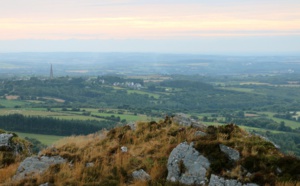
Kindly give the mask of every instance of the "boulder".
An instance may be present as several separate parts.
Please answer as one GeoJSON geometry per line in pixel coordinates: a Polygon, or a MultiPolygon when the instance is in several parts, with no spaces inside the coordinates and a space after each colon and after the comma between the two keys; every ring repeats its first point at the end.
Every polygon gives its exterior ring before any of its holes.
{"type": "Polygon", "coordinates": [[[190,118],[188,115],[181,113],[177,113],[173,118],[173,122],[174,122],[180,125],[188,127],[193,126],[191,127],[205,128],[207,127],[203,124],[202,124],[194,119],[190,118]]]}
{"type": "Polygon", "coordinates": [[[13,136],[13,134],[12,134],[2,133],[4,134],[0,134],[0,148],[1,152],[3,149],[4,151],[7,150],[13,150],[13,147],[11,145],[11,139],[13,136]]]}
{"type": "Polygon", "coordinates": [[[209,186],[258,186],[257,184],[251,183],[243,184],[240,182],[236,180],[232,179],[228,180],[230,179],[225,179],[221,177],[217,176],[213,174],[212,174],[210,179],[209,186]]]}
{"type": "Polygon", "coordinates": [[[189,145],[185,142],[180,144],[175,148],[173,149],[169,157],[167,166],[168,170],[168,173],[167,180],[174,182],[180,181],[178,182],[189,185],[205,185],[206,181],[206,174],[207,170],[210,166],[210,162],[195,149],[193,147],[193,142],[189,145]]]}
{"type": "Polygon", "coordinates": [[[59,156],[47,157],[48,156],[44,156],[40,157],[30,157],[26,158],[23,162],[22,161],[18,168],[16,174],[13,179],[22,179],[31,174],[40,174],[46,171],[49,167],[51,165],[61,164],[66,162],[66,160],[59,156]]]}
{"type": "Polygon", "coordinates": [[[135,171],[132,173],[132,177],[136,180],[147,181],[151,180],[151,178],[149,174],[147,173],[142,169],[135,171]]]}
{"type": "Polygon", "coordinates": [[[219,145],[221,151],[225,153],[229,158],[230,160],[237,161],[240,159],[240,153],[236,150],[232,148],[226,146],[222,144],[219,145]]]}

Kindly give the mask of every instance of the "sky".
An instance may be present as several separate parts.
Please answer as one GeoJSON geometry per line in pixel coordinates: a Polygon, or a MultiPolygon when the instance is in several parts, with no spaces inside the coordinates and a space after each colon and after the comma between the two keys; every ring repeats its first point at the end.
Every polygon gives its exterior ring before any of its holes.
{"type": "Polygon", "coordinates": [[[10,1],[0,0],[0,52],[67,52],[71,51],[78,52],[152,52],[218,54],[300,54],[300,0],[183,0],[8,0],[10,1]]]}

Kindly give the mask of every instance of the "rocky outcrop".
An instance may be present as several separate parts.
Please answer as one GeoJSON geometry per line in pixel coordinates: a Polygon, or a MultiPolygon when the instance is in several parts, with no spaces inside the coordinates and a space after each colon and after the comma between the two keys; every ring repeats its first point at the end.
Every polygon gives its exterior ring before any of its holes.
{"type": "Polygon", "coordinates": [[[210,163],[207,158],[199,154],[200,153],[193,148],[193,144],[192,142],[189,146],[186,142],[180,144],[175,148],[172,151],[169,157],[167,166],[168,170],[168,173],[167,180],[174,182],[180,181],[178,182],[189,185],[204,185],[206,182],[206,172],[210,165],[210,163]]]}
{"type": "Polygon", "coordinates": [[[129,126],[130,126],[131,130],[135,131],[136,129],[136,123],[135,122],[131,122],[126,125],[129,126]]]}
{"type": "Polygon", "coordinates": [[[229,158],[230,160],[237,161],[240,159],[240,153],[236,150],[232,148],[226,146],[222,144],[219,145],[221,151],[225,153],[229,158]]]}
{"type": "Polygon", "coordinates": [[[9,150],[13,150],[13,148],[11,144],[11,140],[13,136],[13,134],[12,134],[2,133],[4,134],[0,134],[0,150],[2,151],[9,150]]]}
{"type": "Polygon", "coordinates": [[[209,186],[258,186],[258,185],[253,183],[243,184],[237,181],[238,180],[230,179],[225,179],[221,177],[217,176],[213,174],[212,174],[210,179],[209,186]]]}
{"type": "Polygon", "coordinates": [[[59,156],[49,157],[45,156],[41,156],[43,157],[29,157],[24,160],[20,165],[17,170],[16,174],[13,179],[22,179],[29,175],[36,174],[40,174],[47,170],[48,169],[50,165],[54,165],[64,163],[66,162],[66,160],[59,156]]]}
{"type": "Polygon", "coordinates": [[[203,124],[202,124],[194,119],[190,118],[188,115],[181,113],[176,114],[173,118],[173,122],[174,122],[180,125],[189,127],[191,126],[201,128],[205,128],[207,127],[203,124]]]}
{"type": "Polygon", "coordinates": [[[4,133],[1,129],[0,131],[0,168],[7,166],[28,156],[31,155],[31,147],[30,149],[31,144],[27,141],[19,138],[17,135],[9,133],[4,133]]]}
{"type": "Polygon", "coordinates": [[[132,174],[133,179],[138,180],[144,181],[148,181],[152,179],[151,178],[149,174],[147,173],[142,169],[136,171],[135,170],[132,174]]]}

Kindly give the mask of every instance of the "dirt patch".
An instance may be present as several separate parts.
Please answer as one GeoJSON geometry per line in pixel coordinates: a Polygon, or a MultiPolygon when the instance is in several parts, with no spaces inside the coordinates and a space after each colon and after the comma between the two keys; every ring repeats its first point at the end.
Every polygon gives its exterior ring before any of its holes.
{"type": "Polygon", "coordinates": [[[15,100],[19,99],[19,96],[12,95],[8,95],[4,97],[8,100],[15,100]]]}
{"type": "Polygon", "coordinates": [[[53,100],[60,103],[64,103],[65,101],[65,100],[57,98],[46,97],[42,97],[44,98],[42,99],[53,100]]]}

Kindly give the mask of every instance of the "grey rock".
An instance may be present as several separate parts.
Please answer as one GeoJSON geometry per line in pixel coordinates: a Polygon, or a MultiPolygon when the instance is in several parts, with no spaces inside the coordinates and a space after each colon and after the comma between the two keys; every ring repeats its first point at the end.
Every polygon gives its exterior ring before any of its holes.
{"type": "Polygon", "coordinates": [[[152,179],[151,178],[149,174],[147,173],[142,169],[135,171],[132,173],[132,177],[136,180],[148,181],[152,179]]]}
{"type": "Polygon", "coordinates": [[[194,119],[191,118],[187,115],[182,113],[177,113],[173,118],[173,122],[174,122],[180,125],[190,127],[190,126],[195,127],[201,128],[205,128],[207,127],[203,124],[202,124],[194,119]]]}
{"type": "Polygon", "coordinates": [[[206,158],[193,148],[193,142],[189,145],[185,142],[180,144],[175,148],[173,149],[169,157],[167,166],[168,170],[168,174],[167,179],[173,182],[177,182],[178,181],[184,184],[191,185],[195,184],[198,185],[204,185],[206,182],[206,174],[207,170],[210,166],[210,163],[207,158],[206,158]],[[182,170],[182,167],[184,167],[184,170],[182,170]]]}
{"type": "Polygon", "coordinates": [[[277,166],[276,172],[277,174],[281,174],[282,172],[282,170],[278,167],[277,166]]]}
{"type": "Polygon", "coordinates": [[[252,175],[252,174],[248,172],[246,175],[246,177],[250,178],[252,175]]]}
{"type": "Polygon", "coordinates": [[[48,183],[41,184],[38,186],[53,186],[55,185],[50,183],[46,182],[48,183]]]}
{"type": "Polygon", "coordinates": [[[88,167],[94,167],[94,163],[92,162],[88,163],[87,162],[85,166],[88,167]]]}
{"type": "Polygon", "coordinates": [[[196,131],[194,135],[195,136],[205,136],[208,135],[204,132],[200,131],[196,131]]]}
{"type": "Polygon", "coordinates": [[[225,180],[224,178],[216,176],[217,175],[212,174],[210,179],[209,186],[242,186],[242,184],[236,180],[225,180]]]}
{"type": "Polygon", "coordinates": [[[16,180],[22,179],[29,175],[34,174],[40,174],[47,170],[51,164],[52,165],[61,164],[66,162],[66,160],[59,156],[47,157],[48,156],[44,156],[40,157],[29,157],[24,160],[19,166],[17,170],[16,175],[12,178],[16,180]]]}
{"type": "Polygon", "coordinates": [[[213,174],[212,174],[210,179],[209,186],[258,186],[258,185],[253,183],[243,184],[240,182],[236,180],[232,179],[225,179],[221,177],[217,176],[213,174]]]}
{"type": "Polygon", "coordinates": [[[0,150],[12,150],[13,148],[11,145],[11,141],[10,143],[12,136],[13,138],[13,134],[12,134],[2,133],[4,134],[0,134],[0,150]]]}
{"type": "Polygon", "coordinates": [[[132,122],[131,122],[126,125],[129,126],[130,126],[131,130],[135,131],[136,129],[136,123],[132,122]]]}
{"type": "Polygon", "coordinates": [[[128,148],[124,146],[122,146],[121,149],[122,152],[125,153],[128,151],[128,148]]]}
{"type": "Polygon", "coordinates": [[[238,161],[240,158],[240,153],[236,150],[232,148],[226,146],[222,144],[219,145],[221,151],[225,153],[231,160],[238,161]]]}

